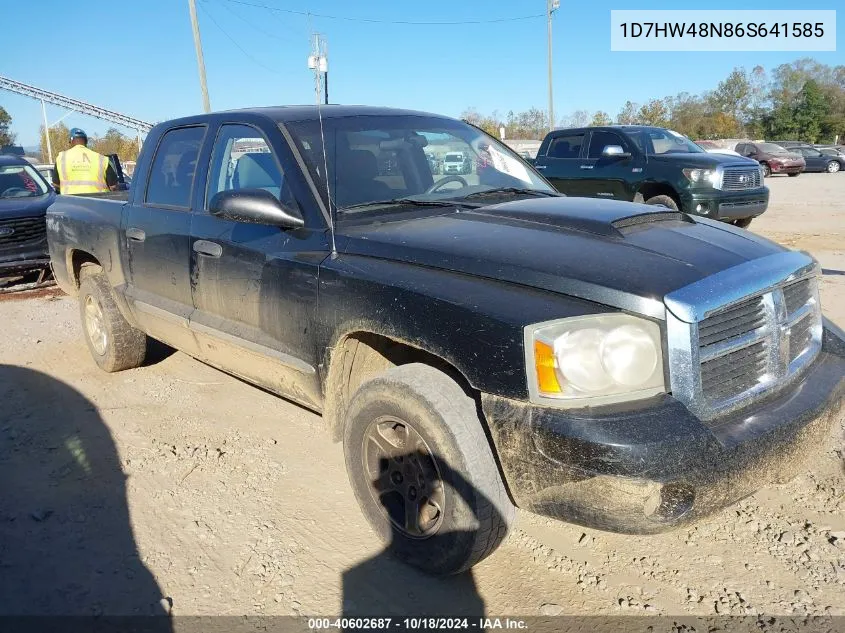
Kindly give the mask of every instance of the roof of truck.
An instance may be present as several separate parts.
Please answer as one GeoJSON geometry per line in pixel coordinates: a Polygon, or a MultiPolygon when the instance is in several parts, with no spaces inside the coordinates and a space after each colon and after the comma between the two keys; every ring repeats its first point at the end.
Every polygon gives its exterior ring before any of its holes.
{"type": "Polygon", "coordinates": [[[0,166],[21,165],[30,165],[30,163],[23,158],[15,155],[9,154],[0,154],[0,166]]]}
{"type": "Polygon", "coordinates": [[[341,105],[332,104],[319,106],[313,105],[298,105],[258,107],[215,112],[166,121],[168,127],[181,124],[193,123],[207,119],[234,114],[243,114],[263,116],[281,122],[291,121],[314,120],[320,117],[324,119],[358,116],[420,116],[446,118],[441,115],[418,111],[384,107],[355,105],[341,105]]]}

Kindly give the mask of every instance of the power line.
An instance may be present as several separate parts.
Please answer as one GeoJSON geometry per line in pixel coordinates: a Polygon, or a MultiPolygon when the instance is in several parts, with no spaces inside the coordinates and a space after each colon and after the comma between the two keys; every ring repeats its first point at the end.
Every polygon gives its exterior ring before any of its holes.
{"type": "Polygon", "coordinates": [[[255,63],[265,69],[275,74],[281,74],[278,70],[265,64],[246,51],[236,40],[223,29],[210,12],[205,8],[202,2],[198,6],[219,30],[225,36],[248,58],[255,63]]]}
{"type": "Polygon", "coordinates": [[[285,9],[242,0],[224,0],[227,2],[264,9],[270,11],[319,18],[367,23],[401,25],[424,26],[451,26],[488,24],[521,21],[546,17],[545,13],[521,16],[476,20],[446,21],[425,21],[391,20],[322,14],[292,9],[285,9]]]}
{"type": "MultiPolygon", "coordinates": [[[[283,41],[289,41],[289,38],[284,37],[272,32],[266,30],[262,27],[255,24],[243,16],[225,3],[221,3],[220,6],[243,22],[251,28],[267,37],[283,41]]],[[[279,21],[278,24],[299,36],[304,36],[305,33],[297,31],[294,28],[279,21]]],[[[273,15],[273,19],[278,19],[278,16],[273,15]]]]}

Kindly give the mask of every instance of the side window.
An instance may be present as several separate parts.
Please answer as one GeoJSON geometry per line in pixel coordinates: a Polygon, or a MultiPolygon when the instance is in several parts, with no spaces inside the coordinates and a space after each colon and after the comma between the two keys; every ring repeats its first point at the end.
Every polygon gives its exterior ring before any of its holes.
{"type": "Polygon", "coordinates": [[[595,159],[601,158],[604,147],[611,145],[621,146],[627,150],[627,145],[619,135],[613,132],[602,130],[596,130],[592,132],[589,149],[589,153],[588,158],[595,159]]]}
{"type": "Polygon", "coordinates": [[[165,133],[159,144],[151,167],[145,200],[148,204],[190,208],[191,195],[198,156],[206,130],[205,126],[190,127],[173,129],[165,133]]]}
{"type": "Polygon", "coordinates": [[[547,150],[547,156],[551,158],[579,158],[581,149],[585,136],[584,132],[575,133],[558,136],[552,140],[547,150]]]}
{"type": "Polygon", "coordinates": [[[282,171],[266,140],[260,131],[248,125],[236,124],[227,124],[220,127],[212,154],[206,199],[206,207],[215,194],[222,191],[248,189],[262,189],[271,193],[287,205],[296,208],[297,204],[286,182],[282,171]]]}
{"type": "Polygon", "coordinates": [[[735,146],[734,151],[744,156],[748,154],[748,145],[746,144],[740,143],[735,146]]]}

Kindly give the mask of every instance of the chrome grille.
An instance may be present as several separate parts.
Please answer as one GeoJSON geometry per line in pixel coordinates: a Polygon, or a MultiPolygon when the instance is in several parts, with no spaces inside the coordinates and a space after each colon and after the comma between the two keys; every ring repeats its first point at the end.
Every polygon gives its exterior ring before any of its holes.
{"type": "Polygon", "coordinates": [[[0,220],[0,245],[12,245],[38,241],[46,237],[46,222],[44,217],[36,218],[17,218],[0,220]],[[11,233],[4,235],[9,229],[11,229],[11,233]]]}
{"type": "Polygon", "coordinates": [[[727,191],[741,191],[751,189],[755,189],[761,187],[761,173],[759,167],[725,167],[722,179],[722,190],[727,191]]]}
{"type": "Polygon", "coordinates": [[[821,347],[822,322],[818,296],[818,265],[808,256],[797,251],[773,255],[723,271],[666,296],[670,375],[673,396],[685,404],[703,420],[711,420],[727,412],[738,409],[786,385],[815,359],[821,347]]]}

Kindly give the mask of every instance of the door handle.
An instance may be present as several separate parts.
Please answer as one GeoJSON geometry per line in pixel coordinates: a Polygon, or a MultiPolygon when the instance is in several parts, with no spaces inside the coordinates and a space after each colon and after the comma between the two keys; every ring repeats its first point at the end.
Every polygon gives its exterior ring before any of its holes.
{"type": "Polygon", "coordinates": [[[534,165],[535,169],[540,170],[544,170],[548,167],[545,165],[534,165]]]}
{"type": "Polygon", "coordinates": [[[592,165],[582,165],[581,164],[580,169],[586,169],[590,170],[594,168],[594,166],[592,165]]]}
{"type": "Polygon", "coordinates": [[[221,257],[223,250],[222,246],[219,244],[205,240],[196,240],[193,245],[193,250],[199,254],[205,255],[216,258],[221,257]]]}
{"type": "Polygon", "coordinates": [[[144,231],[140,229],[131,227],[127,228],[125,232],[128,239],[135,241],[141,242],[145,241],[146,236],[144,231]]]}

